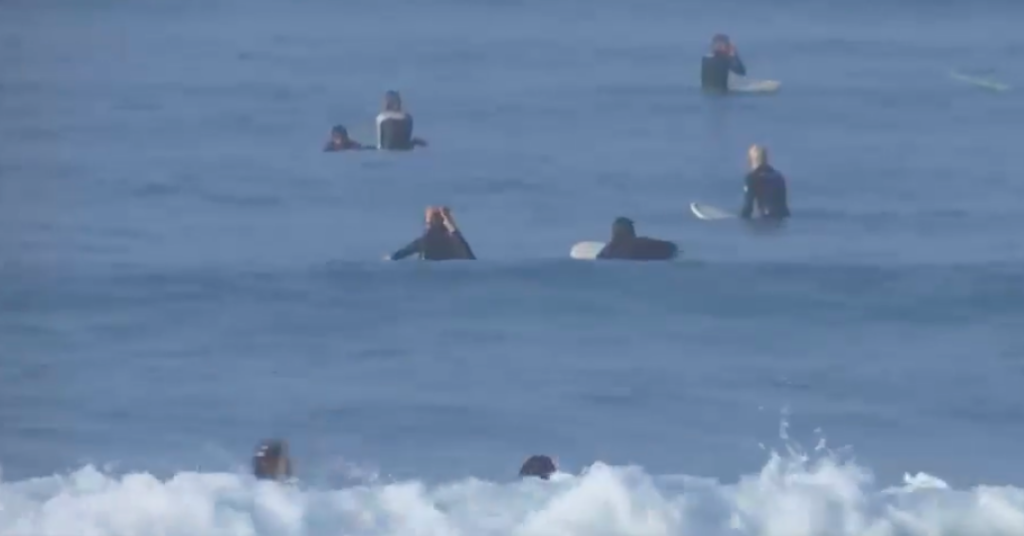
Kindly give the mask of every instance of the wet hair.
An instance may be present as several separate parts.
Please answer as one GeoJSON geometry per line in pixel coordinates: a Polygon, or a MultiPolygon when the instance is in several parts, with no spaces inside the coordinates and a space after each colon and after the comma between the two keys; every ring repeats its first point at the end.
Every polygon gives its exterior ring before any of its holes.
{"type": "Polygon", "coordinates": [[[334,126],[331,131],[332,135],[338,135],[346,137],[348,136],[347,130],[344,126],[339,124],[334,126]]]}
{"type": "Polygon", "coordinates": [[[547,481],[557,470],[555,463],[549,456],[543,455],[532,455],[524,462],[519,471],[519,477],[526,477],[530,476],[537,477],[547,481]]]}
{"type": "Polygon", "coordinates": [[[718,33],[713,36],[712,41],[712,46],[720,43],[728,44],[730,42],[730,38],[726,34],[718,33]]]}
{"type": "Polygon", "coordinates": [[[401,97],[398,91],[392,90],[388,90],[385,94],[385,110],[392,111],[400,111],[402,107],[401,97]]]}
{"type": "Polygon", "coordinates": [[[613,238],[626,236],[627,237],[635,237],[636,233],[634,223],[631,219],[624,217],[617,217],[612,224],[612,232],[613,238]]]}

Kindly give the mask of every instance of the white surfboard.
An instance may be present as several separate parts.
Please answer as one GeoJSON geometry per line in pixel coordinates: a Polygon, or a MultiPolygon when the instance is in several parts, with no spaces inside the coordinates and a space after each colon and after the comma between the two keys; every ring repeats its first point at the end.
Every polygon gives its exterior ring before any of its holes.
{"type": "Polygon", "coordinates": [[[771,80],[756,80],[743,77],[732,77],[729,82],[729,90],[733,92],[754,93],[770,93],[778,91],[782,82],[771,80]]]}
{"type": "Polygon", "coordinates": [[[704,204],[696,203],[695,202],[690,204],[690,208],[696,217],[702,220],[719,220],[737,218],[736,214],[719,208],[704,204]]]}
{"type": "Polygon", "coordinates": [[[573,246],[570,252],[571,258],[579,260],[594,260],[604,247],[606,243],[594,241],[584,241],[578,243],[573,246]]]}
{"type": "Polygon", "coordinates": [[[963,82],[982,88],[1000,92],[1009,91],[1010,86],[988,78],[969,75],[953,71],[949,73],[951,78],[963,82]]]}

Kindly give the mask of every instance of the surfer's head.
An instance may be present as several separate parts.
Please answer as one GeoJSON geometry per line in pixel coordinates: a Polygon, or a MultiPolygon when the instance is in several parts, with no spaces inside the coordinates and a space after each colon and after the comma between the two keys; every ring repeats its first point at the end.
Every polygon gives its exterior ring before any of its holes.
{"type": "Polygon", "coordinates": [[[262,441],[257,447],[252,458],[253,475],[260,479],[266,479],[279,480],[291,476],[291,463],[288,454],[287,442],[281,440],[274,439],[262,441]]]}
{"type": "Polygon", "coordinates": [[[717,54],[721,53],[725,54],[730,52],[731,46],[730,38],[726,35],[720,33],[713,36],[711,43],[712,52],[717,54]]]}
{"type": "Polygon", "coordinates": [[[341,145],[345,144],[349,142],[349,136],[346,128],[342,125],[335,125],[331,130],[331,141],[336,145],[341,145]]]}
{"type": "Polygon", "coordinates": [[[390,90],[385,93],[384,100],[384,110],[387,111],[400,112],[402,109],[402,103],[400,94],[394,90],[390,90]]]}
{"type": "Polygon", "coordinates": [[[748,157],[751,169],[756,169],[768,164],[768,154],[766,148],[757,144],[753,144],[748,151],[748,157]]]}
{"type": "Polygon", "coordinates": [[[444,227],[444,217],[442,211],[444,207],[437,207],[431,206],[426,208],[425,213],[425,224],[428,229],[433,229],[444,227]]]}
{"type": "Polygon", "coordinates": [[[612,227],[612,240],[635,238],[636,235],[634,223],[631,219],[624,217],[619,217],[614,220],[612,227]]]}
{"type": "Polygon", "coordinates": [[[543,455],[532,455],[524,462],[519,471],[519,477],[538,477],[544,480],[548,480],[557,470],[555,463],[549,456],[543,455]]]}

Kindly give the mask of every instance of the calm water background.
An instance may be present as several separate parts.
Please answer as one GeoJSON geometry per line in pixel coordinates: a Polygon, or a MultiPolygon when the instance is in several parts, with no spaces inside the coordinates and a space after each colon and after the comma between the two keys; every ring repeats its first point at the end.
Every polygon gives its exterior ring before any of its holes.
{"type": "Polygon", "coordinates": [[[6,536],[261,534],[586,534],[823,535],[1024,534],[1024,391],[1023,183],[1013,165],[1024,133],[1023,2],[888,2],[583,0],[328,2],[2,0],[0,12],[0,533],[6,536]],[[692,200],[730,208],[739,205],[746,146],[764,142],[789,180],[794,219],[780,232],[757,232],[731,222],[698,222],[686,209],[692,200]],[[381,94],[399,88],[430,149],[409,154],[324,154],[319,151],[331,125],[343,122],[357,139],[370,140],[381,94]],[[618,215],[633,217],[641,233],[680,241],[685,258],[665,264],[597,264],[567,260],[573,242],[605,238],[618,215]],[[425,204],[450,205],[481,261],[429,265],[378,260],[418,234],[425,204]],[[699,60],[712,33],[732,34],[753,78],[782,80],[776,95],[710,98],[697,91],[699,60]],[[290,439],[301,483],[293,489],[255,483],[243,473],[253,444],[267,435],[290,439]],[[566,473],[590,472],[546,485],[513,479],[521,459],[537,451],[557,455],[566,473]],[[1000,94],[951,79],[950,70],[987,74],[1015,88],[1000,94]]]}

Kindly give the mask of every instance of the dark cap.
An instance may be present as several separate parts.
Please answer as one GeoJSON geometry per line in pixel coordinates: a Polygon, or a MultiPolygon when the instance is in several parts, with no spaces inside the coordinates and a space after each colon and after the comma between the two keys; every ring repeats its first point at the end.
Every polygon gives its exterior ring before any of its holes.
{"type": "Polygon", "coordinates": [[[331,129],[332,134],[336,134],[346,136],[348,135],[347,130],[344,126],[339,124],[340,125],[336,125],[331,129]]]}
{"type": "Polygon", "coordinates": [[[714,35],[712,39],[712,43],[730,43],[730,38],[725,34],[719,33],[714,35]]]}

